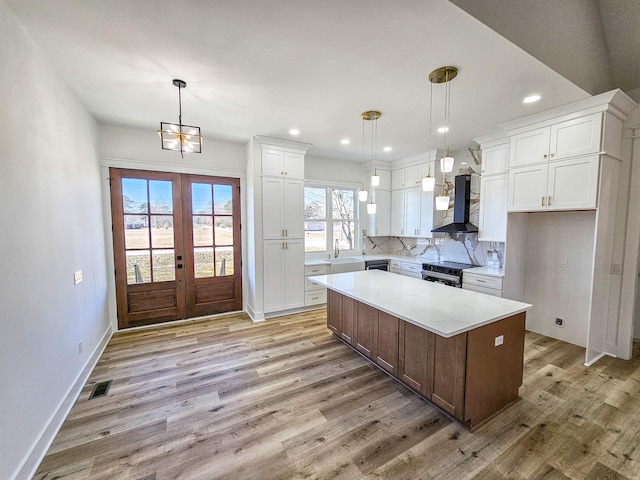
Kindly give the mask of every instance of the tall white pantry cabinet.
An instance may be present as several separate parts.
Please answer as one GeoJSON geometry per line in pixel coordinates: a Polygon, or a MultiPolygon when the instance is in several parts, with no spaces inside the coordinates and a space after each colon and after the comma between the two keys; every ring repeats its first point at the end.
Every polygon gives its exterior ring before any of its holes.
{"type": "Polygon", "coordinates": [[[248,177],[247,183],[249,204],[246,211],[249,221],[247,236],[249,291],[247,295],[247,311],[255,321],[284,312],[304,307],[305,298],[304,285],[304,160],[309,144],[261,136],[256,136],[251,142],[247,167],[248,177]]]}

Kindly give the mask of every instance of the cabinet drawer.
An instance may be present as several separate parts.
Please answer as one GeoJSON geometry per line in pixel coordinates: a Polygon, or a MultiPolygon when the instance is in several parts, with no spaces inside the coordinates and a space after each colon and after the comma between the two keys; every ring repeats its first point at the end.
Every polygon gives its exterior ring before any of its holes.
{"type": "Polygon", "coordinates": [[[402,264],[401,268],[404,272],[419,273],[421,274],[422,270],[422,265],[420,264],[411,263],[407,262],[402,262],[402,264]]]}
{"type": "Polygon", "coordinates": [[[402,262],[401,262],[397,260],[390,260],[389,263],[389,268],[400,270],[402,267],[402,262]]]}
{"type": "Polygon", "coordinates": [[[489,288],[500,290],[502,289],[502,278],[463,272],[463,283],[489,288]]]}
{"type": "Polygon", "coordinates": [[[319,290],[305,292],[305,306],[315,305],[316,304],[322,304],[327,302],[327,293],[326,288],[321,288],[323,289],[319,290]]]}
{"type": "Polygon", "coordinates": [[[312,266],[305,266],[305,275],[308,276],[319,275],[323,275],[327,274],[328,269],[328,265],[314,265],[312,266]]]}
{"type": "Polygon", "coordinates": [[[422,273],[420,272],[416,272],[404,270],[403,270],[399,272],[402,275],[411,277],[416,278],[422,278],[422,273]]]}
{"type": "Polygon", "coordinates": [[[477,292],[499,297],[502,297],[502,291],[498,289],[490,288],[483,286],[477,285],[475,284],[463,283],[463,289],[477,292]]]}

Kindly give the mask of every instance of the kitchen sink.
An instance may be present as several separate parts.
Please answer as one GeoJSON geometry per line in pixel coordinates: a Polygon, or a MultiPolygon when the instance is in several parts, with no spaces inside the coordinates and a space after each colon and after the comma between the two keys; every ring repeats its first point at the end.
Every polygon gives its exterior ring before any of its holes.
{"type": "Polygon", "coordinates": [[[363,260],[355,258],[347,257],[342,258],[338,258],[330,259],[327,261],[330,266],[330,273],[340,273],[347,272],[364,270],[365,265],[363,260]]]}

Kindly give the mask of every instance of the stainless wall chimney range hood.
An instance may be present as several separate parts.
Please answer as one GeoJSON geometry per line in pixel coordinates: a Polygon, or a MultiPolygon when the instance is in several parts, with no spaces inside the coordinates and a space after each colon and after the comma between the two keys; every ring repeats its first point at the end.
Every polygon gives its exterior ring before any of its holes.
{"type": "Polygon", "coordinates": [[[469,222],[470,203],[471,175],[466,174],[464,175],[459,175],[455,177],[454,206],[454,214],[453,223],[436,228],[431,231],[435,233],[477,233],[479,228],[469,222]]]}

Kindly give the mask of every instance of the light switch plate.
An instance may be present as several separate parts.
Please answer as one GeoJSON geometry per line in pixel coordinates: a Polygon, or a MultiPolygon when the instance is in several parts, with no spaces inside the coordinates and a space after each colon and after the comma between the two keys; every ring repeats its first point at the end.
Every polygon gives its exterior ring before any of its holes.
{"type": "Polygon", "coordinates": [[[504,342],[504,336],[502,335],[495,337],[495,346],[498,346],[503,344],[504,342]]]}
{"type": "Polygon", "coordinates": [[[80,270],[75,272],[74,273],[74,285],[77,285],[82,282],[83,277],[82,276],[82,271],[80,270]]]}

